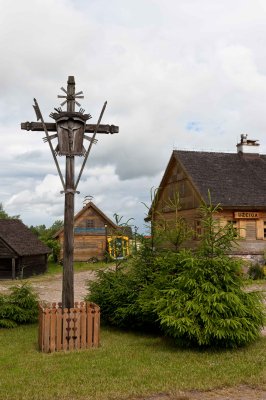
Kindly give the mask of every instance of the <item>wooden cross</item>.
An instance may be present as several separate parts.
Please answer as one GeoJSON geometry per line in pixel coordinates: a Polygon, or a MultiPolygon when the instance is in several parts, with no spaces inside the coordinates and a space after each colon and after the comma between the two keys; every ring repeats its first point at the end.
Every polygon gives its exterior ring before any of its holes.
{"type": "Polygon", "coordinates": [[[62,302],[63,308],[74,308],[74,284],[73,261],[74,239],[74,196],[77,191],[77,187],[90,152],[92,145],[97,142],[95,138],[97,133],[108,134],[119,133],[119,127],[112,125],[101,125],[101,121],[107,102],[105,102],[97,123],[98,124],[87,124],[86,121],[91,118],[90,114],[84,114],[84,109],[80,108],[79,112],[75,112],[75,104],[80,105],[76,99],[83,98],[82,92],[75,93],[75,80],[73,76],[68,76],[67,89],[61,88],[64,94],[57,97],[65,99],[61,105],[67,104],[67,111],[65,112],[60,108],[55,109],[56,113],[52,113],[49,115],[57,121],[54,123],[45,123],[36,100],[34,98],[34,107],[37,117],[42,122],[25,122],[21,123],[21,129],[29,131],[40,131],[46,134],[44,141],[49,144],[63,188],[63,193],[65,193],[64,220],[64,238],[63,261],[63,271],[62,302]],[[77,179],[75,183],[74,162],[75,155],[83,155],[84,159],[77,179]],[[58,154],[59,156],[66,155],[65,181],[63,178],[57,159],[58,154]],[[83,145],[83,139],[89,140],[89,146],[87,151],[83,145]],[[52,144],[52,140],[58,138],[58,144],[55,149],[52,144]],[[92,137],[86,136],[84,132],[93,133],[92,137]],[[57,134],[49,135],[51,131],[57,132],[57,134]]]}

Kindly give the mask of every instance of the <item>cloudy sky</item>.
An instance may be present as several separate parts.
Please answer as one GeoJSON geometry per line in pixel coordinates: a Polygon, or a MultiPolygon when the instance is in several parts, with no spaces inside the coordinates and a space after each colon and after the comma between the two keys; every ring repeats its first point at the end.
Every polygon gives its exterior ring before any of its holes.
{"type": "Polygon", "coordinates": [[[266,0],[29,0],[0,1],[0,43],[1,51],[0,74],[0,132],[1,146],[0,169],[0,200],[9,214],[20,214],[27,225],[51,224],[62,216],[64,201],[59,180],[48,145],[42,142],[43,133],[20,131],[20,121],[36,121],[32,105],[36,96],[45,120],[52,122],[48,114],[61,103],[57,97],[63,85],[65,89],[68,75],[75,75],[77,91],[83,90],[85,97],[81,102],[84,109],[93,116],[91,123],[96,123],[104,101],[109,101],[102,122],[119,125],[121,131],[116,135],[98,135],[98,143],[93,148],[79,186],[80,194],[76,196],[76,213],[81,207],[85,196],[92,195],[96,205],[110,217],[116,212],[125,219],[133,217],[141,232],[146,209],[141,202],[149,203],[150,188],[158,186],[173,149],[234,151],[241,133],[247,133],[250,139],[259,139],[262,153],[266,153],[266,0]]]}

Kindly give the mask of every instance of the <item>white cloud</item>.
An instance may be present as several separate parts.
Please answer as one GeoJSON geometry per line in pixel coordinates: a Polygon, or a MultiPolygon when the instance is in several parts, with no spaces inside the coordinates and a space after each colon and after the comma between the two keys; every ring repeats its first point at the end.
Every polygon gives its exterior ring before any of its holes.
{"type": "MultiPolygon", "coordinates": [[[[146,211],[142,201],[145,202],[147,197],[147,191],[159,181],[160,177],[133,179],[125,181],[121,181],[115,171],[113,166],[108,165],[102,168],[98,167],[90,169],[85,175],[85,179],[80,184],[79,188],[80,194],[76,194],[75,214],[82,208],[84,200],[86,196],[93,196],[92,200],[109,218],[113,219],[114,212],[123,217],[123,222],[130,218],[134,218],[133,224],[143,228],[144,223],[143,218],[146,211]]],[[[49,174],[45,176],[42,181],[33,185],[34,189],[31,188],[19,190],[4,204],[6,209],[10,215],[17,214],[19,209],[23,217],[24,222],[30,225],[46,223],[49,225],[56,219],[63,219],[64,194],[60,193],[61,189],[58,176],[49,174]],[[35,223],[37,217],[37,222],[35,223]]]]}
{"type": "MultiPolygon", "coordinates": [[[[98,135],[99,142],[92,151],[80,185],[81,195],[77,196],[76,207],[82,207],[82,195],[95,195],[95,203],[111,216],[115,212],[141,220],[145,211],[138,205],[149,200],[149,188],[157,185],[174,146],[181,148],[225,150],[233,151],[240,134],[244,132],[261,142],[262,151],[266,151],[264,110],[266,101],[266,59],[264,40],[266,33],[266,6],[263,0],[240,0],[219,2],[210,0],[163,1],[157,0],[102,0],[90,2],[82,0],[28,0],[24,2],[16,0],[11,3],[1,1],[0,30],[1,63],[0,68],[0,140],[1,145],[0,172],[0,199],[9,210],[32,223],[51,221],[62,214],[63,201],[60,184],[48,146],[42,142],[43,133],[20,131],[20,121],[35,120],[32,104],[33,97],[37,98],[45,120],[49,120],[48,114],[60,103],[57,97],[61,86],[66,87],[67,75],[75,75],[77,90],[83,90],[85,95],[82,105],[93,117],[92,122],[96,122],[104,101],[109,101],[102,123],[111,123],[121,126],[119,135],[98,135]]],[[[64,168],[64,161],[61,157],[60,164],[64,168]]]]}
{"type": "Polygon", "coordinates": [[[247,93],[253,95],[258,94],[262,95],[265,93],[266,85],[266,75],[260,74],[256,65],[255,60],[252,53],[250,49],[246,47],[237,45],[239,46],[230,46],[223,48],[220,54],[222,69],[225,73],[225,77],[229,80],[235,90],[239,90],[247,93]]]}

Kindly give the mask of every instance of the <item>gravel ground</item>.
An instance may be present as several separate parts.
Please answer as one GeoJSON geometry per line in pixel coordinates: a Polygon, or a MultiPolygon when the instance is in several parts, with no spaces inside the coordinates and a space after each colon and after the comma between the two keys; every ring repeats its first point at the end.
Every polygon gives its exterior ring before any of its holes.
{"type": "MultiPolygon", "coordinates": [[[[58,276],[55,276],[52,280],[39,282],[33,282],[33,286],[38,293],[41,300],[44,300],[48,302],[60,302],[62,297],[62,275],[58,276]]],[[[80,272],[75,274],[74,281],[75,297],[75,301],[83,301],[87,293],[86,284],[87,280],[95,280],[97,274],[93,271],[86,271],[84,272],[80,272]]]]}
{"type": "MultiPolygon", "coordinates": [[[[32,286],[38,294],[40,299],[49,302],[60,302],[62,297],[62,274],[51,276],[37,276],[30,279],[29,280],[32,286]]],[[[84,297],[87,293],[86,286],[86,280],[95,280],[97,274],[93,271],[85,271],[76,273],[74,279],[75,297],[75,301],[83,301],[84,297]]],[[[16,284],[16,281],[6,280],[0,281],[0,293],[8,292],[9,288],[15,284],[16,284]]]]}

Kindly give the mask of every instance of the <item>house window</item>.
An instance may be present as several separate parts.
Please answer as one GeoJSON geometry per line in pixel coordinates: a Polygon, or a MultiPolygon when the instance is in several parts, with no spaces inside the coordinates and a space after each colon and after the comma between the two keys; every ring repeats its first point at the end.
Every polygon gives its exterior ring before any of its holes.
{"type": "Polygon", "coordinates": [[[95,226],[95,221],[92,219],[88,219],[86,222],[87,228],[94,228],[95,226]]]}
{"type": "Polygon", "coordinates": [[[234,232],[234,237],[238,237],[238,228],[237,221],[235,220],[228,220],[227,223],[232,225],[234,232]]]}

